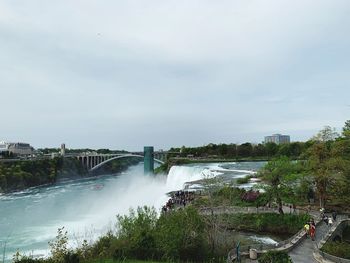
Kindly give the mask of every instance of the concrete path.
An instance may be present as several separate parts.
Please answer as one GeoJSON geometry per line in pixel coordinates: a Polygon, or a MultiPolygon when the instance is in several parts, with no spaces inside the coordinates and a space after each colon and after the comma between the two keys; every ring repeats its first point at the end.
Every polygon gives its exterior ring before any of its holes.
{"type": "Polygon", "coordinates": [[[297,246],[289,252],[289,254],[293,261],[293,263],[309,263],[318,262],[314,259],[313,254],[314,250],[318,243],[325,235],[329,230],[329,226],[328,226],[323,222],[321,222],[316,228],[316,236],[315,241],[312,241],[310,237],[305,239],[297,246]]]}

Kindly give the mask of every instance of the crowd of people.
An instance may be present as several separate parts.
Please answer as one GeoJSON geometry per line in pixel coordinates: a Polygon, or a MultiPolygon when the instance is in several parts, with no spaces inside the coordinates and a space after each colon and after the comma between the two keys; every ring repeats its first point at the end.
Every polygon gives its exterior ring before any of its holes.
{"type": "Polygon", "coordinates": [[[171,193],[171,196],[167,202],[162,208],[162,212],[166,212],[178,207],[186,207],[186,205],[190,203],[194,200],[195,192],[185,191],[179,190],[181,191],[178,191],[171,193]]]}
{"type": "Polygon", "coordinates": [[[321,217],[324,222],[329,226],[331,227],[333,224],[334,221],[335,223],[337,216],[337,214],[334,210],[330,216],[328,216],[324,213],[324,209],[322,207],[320,210],[321,213],[321,217]]]}
{"type": "MultiPolygon", "coordinates": [[[[316,225],[313,218],[311,218],[311,220],[304,225],[304,229],[308,238],[309,235],[311,239],[314,240],[315,240],[316,232],[316,225]]],[[[320,214],[322,219],[326,224],[327,225],[331,227],[336,220],[337,216],[337,214],[334,210],[331,215],[326,215],[323,208],[320,209],[320,214]]]]}

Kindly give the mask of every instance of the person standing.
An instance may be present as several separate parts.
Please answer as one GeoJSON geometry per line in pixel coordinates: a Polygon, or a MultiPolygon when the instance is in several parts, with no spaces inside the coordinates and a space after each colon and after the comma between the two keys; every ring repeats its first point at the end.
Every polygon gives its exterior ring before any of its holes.
{"type": "Polygon", "coordinates": [[[332,213],[333,221],[336,221],[337,214],[336,211],[333,211],[332,213]]]}
{"type": "Polygon", "coordinates": [[[310,227],[309,223],[307,223],[304,225],[304,229],[306,233],[306,239],[308,237],[309,233],[310,227]]]}
{"type": "Polygon", "coordinates": [[[331,228],[333,224],[333,220],[331,216],[329,216],[328,220],[328,224],[331,228]]]}
{"type": "Polygon", "coordinates": [[[313,241],[315,240],[316,230],[316,226],[314,221],[313,220],[310,224],[310,236],[313,241]]]}

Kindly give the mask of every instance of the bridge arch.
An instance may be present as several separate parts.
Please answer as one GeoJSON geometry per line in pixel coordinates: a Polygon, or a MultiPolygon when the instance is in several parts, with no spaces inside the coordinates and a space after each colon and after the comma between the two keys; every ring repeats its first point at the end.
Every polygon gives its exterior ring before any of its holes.
{"type": "MultiPolygon", "coordinates": [[[[101,167],[107,163],[114,160],[122,158],[134,157],[138,157],[144,159],[144,156],[142,155],[130,154],[126,154],[124,155],[116,156],[106,160],[91,168],[90,170],[91,172],[101,167]]],[[[162,164],[164,164],[164,162],[158,159],[154,159],[155,162],[162,164]]]]}

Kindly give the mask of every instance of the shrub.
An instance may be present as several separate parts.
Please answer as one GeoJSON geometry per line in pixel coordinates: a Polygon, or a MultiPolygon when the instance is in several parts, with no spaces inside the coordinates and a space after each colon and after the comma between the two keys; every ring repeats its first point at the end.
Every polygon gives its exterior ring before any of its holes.
{"type": "Polygon", "coordinates": [[[242,200],[248,202],[253,202],[257,200],[260,194],[259,191],[255,191],[252,190],[245,192],[241,197],[242,200]]]}
{"type": "Polygon", "coordinates": [[[186,209],[175,211],[161,216],[157,224],[157,246],[162,259],[170,260],[178,260],[199,262],[203,262],[207,255],[207,249],[205,241],[205,225],[203,219],[193,207],[187,207],[186,209]]]}
{"type": "Polygon", "coordinates": [[[255,232],[260,231],[282,235],[289,235],[294,234],[300,230],[303,226],[309,219],[309,215],[294,215],[284,214],[284,215],[273,213],[264,213],[260,214],[243,214],[225,215],[223,216],[226,221],[228,226],[234,229],[245,231],[250,231],[255,232]]]}
{"type": "Polygon", "coordinates": [[[64,230],[64,227],[58,229],[58,232],[55,240],[49,242],[50,250],[52,256],[51,257],[54,262],[60,263],[65,262],[65,258],[69,251],[67,247],[68,243],[68,240],[67,231],[64,230]]]}
{"type": "Polygon", "coordinates": [[[244,184],[248,183],[250,178],[247,176],[243,178],[238,178],[236,181],[237,184],[244,184]]]}
{"type": "Polygon", "coordinates": [[[269,251],[261,256],[258,260],[259,263],[292,263],[292,261],[290,257],[288,256],[287,252],[281,251],[269,251]]]}
{"type": "Polygon", "coordinates": [[[155,253],[155,228],[157,220],[157,214],[154,208],[150,208],[145,206],[146,207],[139,207],[136,212],[136,214],[134,210],[130,210],[130,216],[117,216],[118,221],[117,225],[118,229],[117,237],[120,244],[127,245],[120,251],[121,247],[117,247],[114,249],[119,251],[117,255],[121,254],[132,258],[141,259],[145,259],[152,258],[155,253]]]}
{"type": "Polygon", "coordinates": [[[322,248],[321,250],[329,254],[342,258],[350,259],[350,244],[345,242],[327,242],[322,248]]]}

